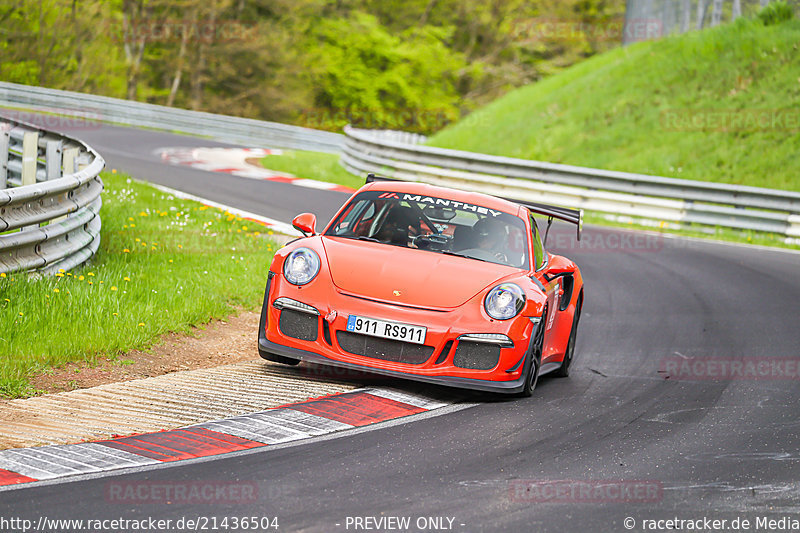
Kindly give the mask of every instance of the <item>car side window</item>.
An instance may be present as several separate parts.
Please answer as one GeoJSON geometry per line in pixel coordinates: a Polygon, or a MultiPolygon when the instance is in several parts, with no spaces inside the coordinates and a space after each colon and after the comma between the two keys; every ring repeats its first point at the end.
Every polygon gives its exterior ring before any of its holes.
{"type": "Polygon", "coordinates": [[[366,200],[361,200],[351,204],[342,214],[338,223],[333,229],[333,235],[350,235],[359,234],[363,221],[371,219],[374,215],[374,204],[366,200]]]}
{"type": "Polygon", "coordinates": [[[531,229],[534,258],[535,270],[539,270],[544,264],[544,249],[536,221],[534,217],[530,216],[531,229]]]}

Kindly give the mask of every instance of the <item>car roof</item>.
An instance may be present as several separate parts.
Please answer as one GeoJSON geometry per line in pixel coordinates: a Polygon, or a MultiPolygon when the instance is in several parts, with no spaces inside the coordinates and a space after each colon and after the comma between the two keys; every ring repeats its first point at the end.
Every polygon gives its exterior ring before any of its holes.
{"type": "Polygon", "coordinates": [[[448,199],[477,205],[519,216],[521,206],[513,202],[485,194],[432,185],[418,182],[412,182],[388,180],[377,180],[364,186],[357,192],[362,192],[370,190],[376,190],[390,192],[397,192],[448,199]]]}

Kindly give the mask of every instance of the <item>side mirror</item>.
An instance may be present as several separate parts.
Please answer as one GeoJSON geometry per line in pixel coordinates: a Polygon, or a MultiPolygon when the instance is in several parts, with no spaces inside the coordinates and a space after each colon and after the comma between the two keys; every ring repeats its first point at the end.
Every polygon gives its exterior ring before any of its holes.
{"type": "Polygon", "coordinates": [[[575,266],[573,262],[563,256],[555,255],[551,255],[551,260],[544,273],[544,277],[549,281],[559,276],[570,275],[575,272],[575,266]]]}
{"type": "Polygon", "coordinates": [[[303,233],[306,237],[315,235],[316,218],[313,213],[304,213],[295,217],[292,222],[292,226],[299,231],[303,233]]]}

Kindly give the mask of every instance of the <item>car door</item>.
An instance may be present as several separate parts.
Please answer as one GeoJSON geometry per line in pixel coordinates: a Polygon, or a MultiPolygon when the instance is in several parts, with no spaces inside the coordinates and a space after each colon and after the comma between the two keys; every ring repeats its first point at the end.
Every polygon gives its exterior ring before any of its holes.
{"type": "Polygon", "coordinates": [[[551,272],[551,266],[559,262],[553,259],[560,257],[549,253],[545,250],[536,220],[533,216],[530,216],[531,236],[531,245],[534,269],[534,276],[545,289],[548,310],[545,325],[545,333],[542,363],[561,361],[566,349],[566,342],[562,342],[565,328],[567,332],[567,339],[571,325],[571,321],[562,310],[564,294],[564,276],[551,272]]]}

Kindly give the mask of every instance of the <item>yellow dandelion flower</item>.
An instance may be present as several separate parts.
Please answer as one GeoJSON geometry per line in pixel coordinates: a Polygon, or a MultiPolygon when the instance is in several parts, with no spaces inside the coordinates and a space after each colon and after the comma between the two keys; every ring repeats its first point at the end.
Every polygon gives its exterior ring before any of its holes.
{"type": "Polygon", "coordinates": [[[130,217],[128,217],[128,221],[130,222],[134,221],[134,218],[130,217]]]}
{"type": "Polygon", "coordinates": [[[143,211],[139,213],[140,218],[141,217],[145,217],[149,214],[143,211]]]}
{"type": "Polygon", "coordinates": [[[116,286],[112,286],[111,289],[113,291],[117,291],[117,287],[116,286]]]}
{"type": "Polygon", "coordinates": [[[118,316],[118,313],[114,312],[116,313],[113,313],[113,316],[118,316]]]}
{"type": "Polygon", "coordinates": [[[130,227],[132,228],[136,227],[136,225],[132,223],[131,225],[130,223],[130,227]]]}
{"type": "Polygon", "coordinates": [[[58,273],[56,273],[55,276],[60,278],[65,276],[64,275],[64,274],[60,272],[58,273]]]}
{"type": "Polygon", "coordinates": [[[66,271],[62,268],[63,269],[58,269],[58,272],[63,273],[66,271]]]}
{"type": "Polygon", "coordinates": [[[101,280],[101,281],[98,282],[101,284],[105,283],[101,280]]]}
{"type": "Polygon", "coordinates": [[[130,278],[128,277],[124,277],[123,280],[127,282],[131,281],[130,280],[130,278]]]}
{"type": "Polygon", "coordinates": [[[93,285],[93,282],[92,281],[88,281],[89,286],[90,285],[93,285]]]}
{"type": "Polygon", "coordinates": [[[124,224],[123,229],[127,229],[128,227],[129,226],[125,225],[124,224]]]}
{"type": "Polygon", "coordinates": [[[141,239],[139,238],[135,238],[135,242],[141,242],[141,239]]]}
{"type": "Polygon", "coordinates": [[[178,247],[180,249],[184,248],[182,246],[182,245],[179,244],[178,247]]]}
{"type": "Polygon", "coordinates": [[[81,275],[77,278],[79,281],[83,281],[85,279],[83,275],[81,275]]]}
{"type": "Polygon", "coordinates": [[[96,275],[92,272],[89,272],[88,275],[93,277],[96,275]]]}
{"type": "Polygon", "coordinates": [[[111,170],[112,174],[116,174],[117,172],[117,171],[115,168],[111,170]]]}
{"type": "Polygon", "coordinates": [[[6,273],[2,272],[4,273],[0,273],[0,278],[6,278],[7,274],[6,276],[6,273]]]}
{"type": "Polygon", "coordinates": [[[169,263],[173,263],[173,260],[171,259],[170,258],[169,263]]]}
{"type": "Polygon", "coordinates": [[[126,248],[123,251],[123,253],[130,253],[130,250],[126,248]]]}
{"type": "Polygon", "coordinates": [[[56,288],[54,289],[53,290],[54,293],[58,293],[61,291],[57,288],[56,288]]]}
{"type": "Polygon", "coordinates": [[[144,327],[145,325],[145,324],[141,322],[137,325],[140,327],[144,327]]]}
{"type": "Polygon", "coordinates": [[[24,313],[23,312],[19,312],[19,316],[24,316],[24,313]]]}

